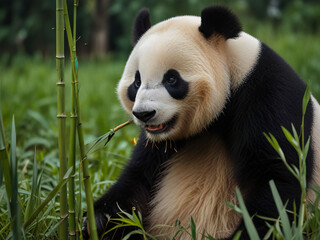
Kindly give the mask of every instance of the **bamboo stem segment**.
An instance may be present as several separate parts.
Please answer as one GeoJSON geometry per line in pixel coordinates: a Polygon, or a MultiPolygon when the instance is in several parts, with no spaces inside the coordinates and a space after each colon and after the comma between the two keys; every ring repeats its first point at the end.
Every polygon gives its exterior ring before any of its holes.
{"type": "MultiPolygon", "coordinates": [[[[76,56],[76,21],[77,5],[75,2],[74,7],[73,33],[72,49],[70,49],[71,55],[72,70],[71,79],[71,106],[70,129],[70,135],[69,158],[69,168],[73,166],[72,176],[69,181],[69,235],[69,239],[74,240],[76,239],[76,224],[75,205],[76,201],[75,196],[75,173],[76,151],[76,138],[77,116],[75,100],[75,90],[76,92],[75,83],[78,77],[76,66],[77,57],[76,56]]],[[[68,11],[66,5],[66,1],[64,1],[65,7],[65,17],[67,17],[68,11]]],[[[70,24],[68,20],[68,32],[71,31],[70,24]]]]}
{"type": "MultiPolygon", "coordinates": [[[[80,149],[81,165],[83,169],[83,177],[85,189],[86,198],[87,206],[87,220],[89,224],[90,238],[92,240],[98,240],[98,238],[95,219],[94,213],[93,198],[91,187],[89,170],[87,158],[85,151],[85,147],[83,134],[81,118],[79,104],[79,96],[78,87],[77,85],[76,97],[76,101],[78,117],[78,127],[77,125],[78,135],[79,145],[80,149]]],[[[75,84],[78,85],[78,83],[75,84]]]]}
{"type": "MultiPolygon", "coordinates": [[[[87,214],[89,226],[90,236],[90,240],[98,240],[98,238],[95,220],[93,203],[93,199],[90,180],[90,177],[87,159],[85,152],[85,149],[81,118],[79,100],[79,83],[77,75],[76,60],[76,48],[75,43],[76,39],[75,28],[74,26],[74,35],[72,38],[71,28],[68,15],[66,0],[64,0],[65,12],[64,10],[68,40],[72,62],[72,68],[73,76],[72,87],[74,87],[75,100],[71,100],[75,102],[75,108],[77,119],[77,128],[78,138],[80,150],[80,155],[81,159],[80,166],[83,170],[83,176],[86,196],[87,208],[87,214]]],[[[75,8],[76,8],[79,2],[74,2],[75,8]]]]}
{"type": "MultiPolygon", "coordinates": [[[[57,107],[58,129],[59,160],[60,164],[60,168],[59,175],[61,180],[62,180],[67,170],[66,147],[66,126],[65,103],[65,94],[64,71],[64,63],[65,59],[64,52],[64,13],[63,0],[56,0],[56,57],[57,79],[57,107]]],[[[67,196],[67,190],[66,186],[62,186],[60,190],[60,215],[61,223],[59,226],[59,239],[64,240],[68,238],[68,223],[66,219],[68,215],[67,196]]]]}

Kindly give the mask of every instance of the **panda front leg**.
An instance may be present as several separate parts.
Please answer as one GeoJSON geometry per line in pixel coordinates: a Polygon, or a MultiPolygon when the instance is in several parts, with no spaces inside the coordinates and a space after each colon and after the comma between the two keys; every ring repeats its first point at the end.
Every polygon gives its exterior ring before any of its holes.
{"type": "MultiPolygon", "coordinates": [[[[168,152],[161,157],[159,157],[159,153],[157,148],[152,148],[152,144],[146,144],[146,139],[144,134],[141,134],[138,142],[134,150],[130,160],[117,181],[103,196],[94,203],[95,216],[98,234],[101,237],[106,231],[114,226],[110,223],[108,223],[109,218],[117,218],[120,211],[119,207],[125,211],[131,213],[133,206],[142,213],[142,217],[146,215],[148,210],[148,204],[152,188],[161,168],[161,164],[168,152]]],[[[116,232],[112,232],[103,237],[106,239],[121,239],[122,234],[124,237],[128,232],[132,231],[132,228],[121,228],[116,232]]],[[[90,234],[87,230],[87,224],[85,221],[84,228],[85,228],[83,232],[86,240],[88,239],[90,234]]],[[[130,239],[140,239],[131,237],[130,239]]]]}

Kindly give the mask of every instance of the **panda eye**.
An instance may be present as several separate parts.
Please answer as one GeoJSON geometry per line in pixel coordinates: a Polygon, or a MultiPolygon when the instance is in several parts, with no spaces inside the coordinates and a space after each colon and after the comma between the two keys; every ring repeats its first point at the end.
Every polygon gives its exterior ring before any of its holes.
{"type": "Polygon", "coordinates": [[[170,85],[174,85],[177,81],[177,78],[175,76],[171,75],[172,76],[168,76],[166,80],[166,83],[170,85]]]}
{"type": "Polygon", "coordinates": [[[134,84],[136,88],[139,88],[141,85],[141,81],[140,72],[138,71],[136,71],[134,84]]]}

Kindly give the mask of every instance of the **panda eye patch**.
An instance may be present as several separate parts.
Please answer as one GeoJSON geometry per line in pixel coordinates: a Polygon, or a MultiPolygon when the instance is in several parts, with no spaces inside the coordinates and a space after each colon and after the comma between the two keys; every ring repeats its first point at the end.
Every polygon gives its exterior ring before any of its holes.
{"type": "Polygon", "coordinates": [[[189,87],[188,89],[188,85],[190,85],[182,78],[178,71],[177,71],[173,69],[169,69],[164,75],[162,83],[167,90],[168,92],[171,96],[172,97],[178,100],[182,100],[187,95],[189,87]]]}
{"type": "Polygon", "coordinates": [[[136,96],[137,92],[141,85],[141,79],[140,72],[137,70],[135,74],[134,82],[128,87],[127,91],[127,95],[129,99],[133,102],[135,101],[136,96]]]}
{"type": "Polygon", "coordinates": [[[138,88],[141,86],[141,81],[140,72],[138,71],[136,71],[134,83],[135,87],[138,88]]]}

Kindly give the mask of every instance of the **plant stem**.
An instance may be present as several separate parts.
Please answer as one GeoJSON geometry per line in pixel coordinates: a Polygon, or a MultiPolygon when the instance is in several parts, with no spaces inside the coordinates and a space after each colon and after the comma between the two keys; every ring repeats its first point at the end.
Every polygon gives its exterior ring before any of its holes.
{"type": "Polygon", "coordinates": [[[81,161],[81,165],[83,169],[83,176],[85,189],[87,206],[87,217],[89,225],[90,237],[91,240],[98,240],[98,238],[95,219],[94,212],[93,199],[91,187],[89,170],[88,165],[87,157],[85,153],[85,149],[83,133],[81,117],[80,110],[79,101],[79,97],[78,82],[76,82],[76,103],[78,118],[78,124],[77,128],[78,132],[78,136],[80,151],[81,161]]]}
{"type": "MultiPolygon", "coordinates": [[[[66,7],[67,7],[66,0],[65,0],[65,12],[66,26],[71,58],[73,59],[72,69],[74,80],[72,85],[74,89],[75,99],[76,107],[75,105],[77,120],[77,128],[78,138],[80,150],[80,155],[81,159],[80,166],[83,170],[83,176],[86,196],[87,208],[87,214],[89,226],[90,236],[90,240],[98,240],[98,238],[95,220],[94,214],[93,199],[91,187],[89,170],[88,166],[87,157],[85,151],[84,139],[83,134],[81,118],[79,100],[79,83],[77,75],[76,65],[75,40],[76,42],[75,25],[74,28],[74,33],[72,38],[71,29],[68,16],[67,15],[68,13],[66,7]],[[71,43],[71,38],[73,41],[71,43]]],[[[77,8],[78,3],[76,1],[74,8],[77,8]]]]}
{"type": "MultiPolygon", "coordinates": [[[[73,35],[72,50],[70,49],[71,53],[72,51],[71,58],[72,65],[71,86],[71,102],[70,135],[69,158],[69,168],[71,167],[73,168],[72,175],[69,181],[69,238],[73,240],[76,239],[76,227],[75,204],[75,187],[74,180],[75,176],[76,146],[76,137],[77,117],[77,113],[75,107],[75,84],[77,81],[78,76],[76,66],[76,22],[77,4],[77,0],[74,0],[74,10],[73,31],[73,35]]],[[[67,12],[67,8],[65,6],[65,12],[67,12]]],[[[66,0],[65,3],[66,6],[66,0]]]]}
{"type": "MultiPolygon", "coordinates": [[[[67,170],[66,147],[66,125],[65,102],[65,93],[64,70],[64,58],[65,60],[64,51],[64,13],[63,0],[56,0],[56,57],[57,79],[57,107],[58,129],[59,158],[60,168],[59,174],[61,181],[64,176],[67,170]]],[[[66,219],[68,217],[67,194],[67,190],[66,186],[62,186],[60,190],[60,217],[62,222],[59,226],[59,239],[64,240],[68,238],[68,223],[66,219]]]]}

